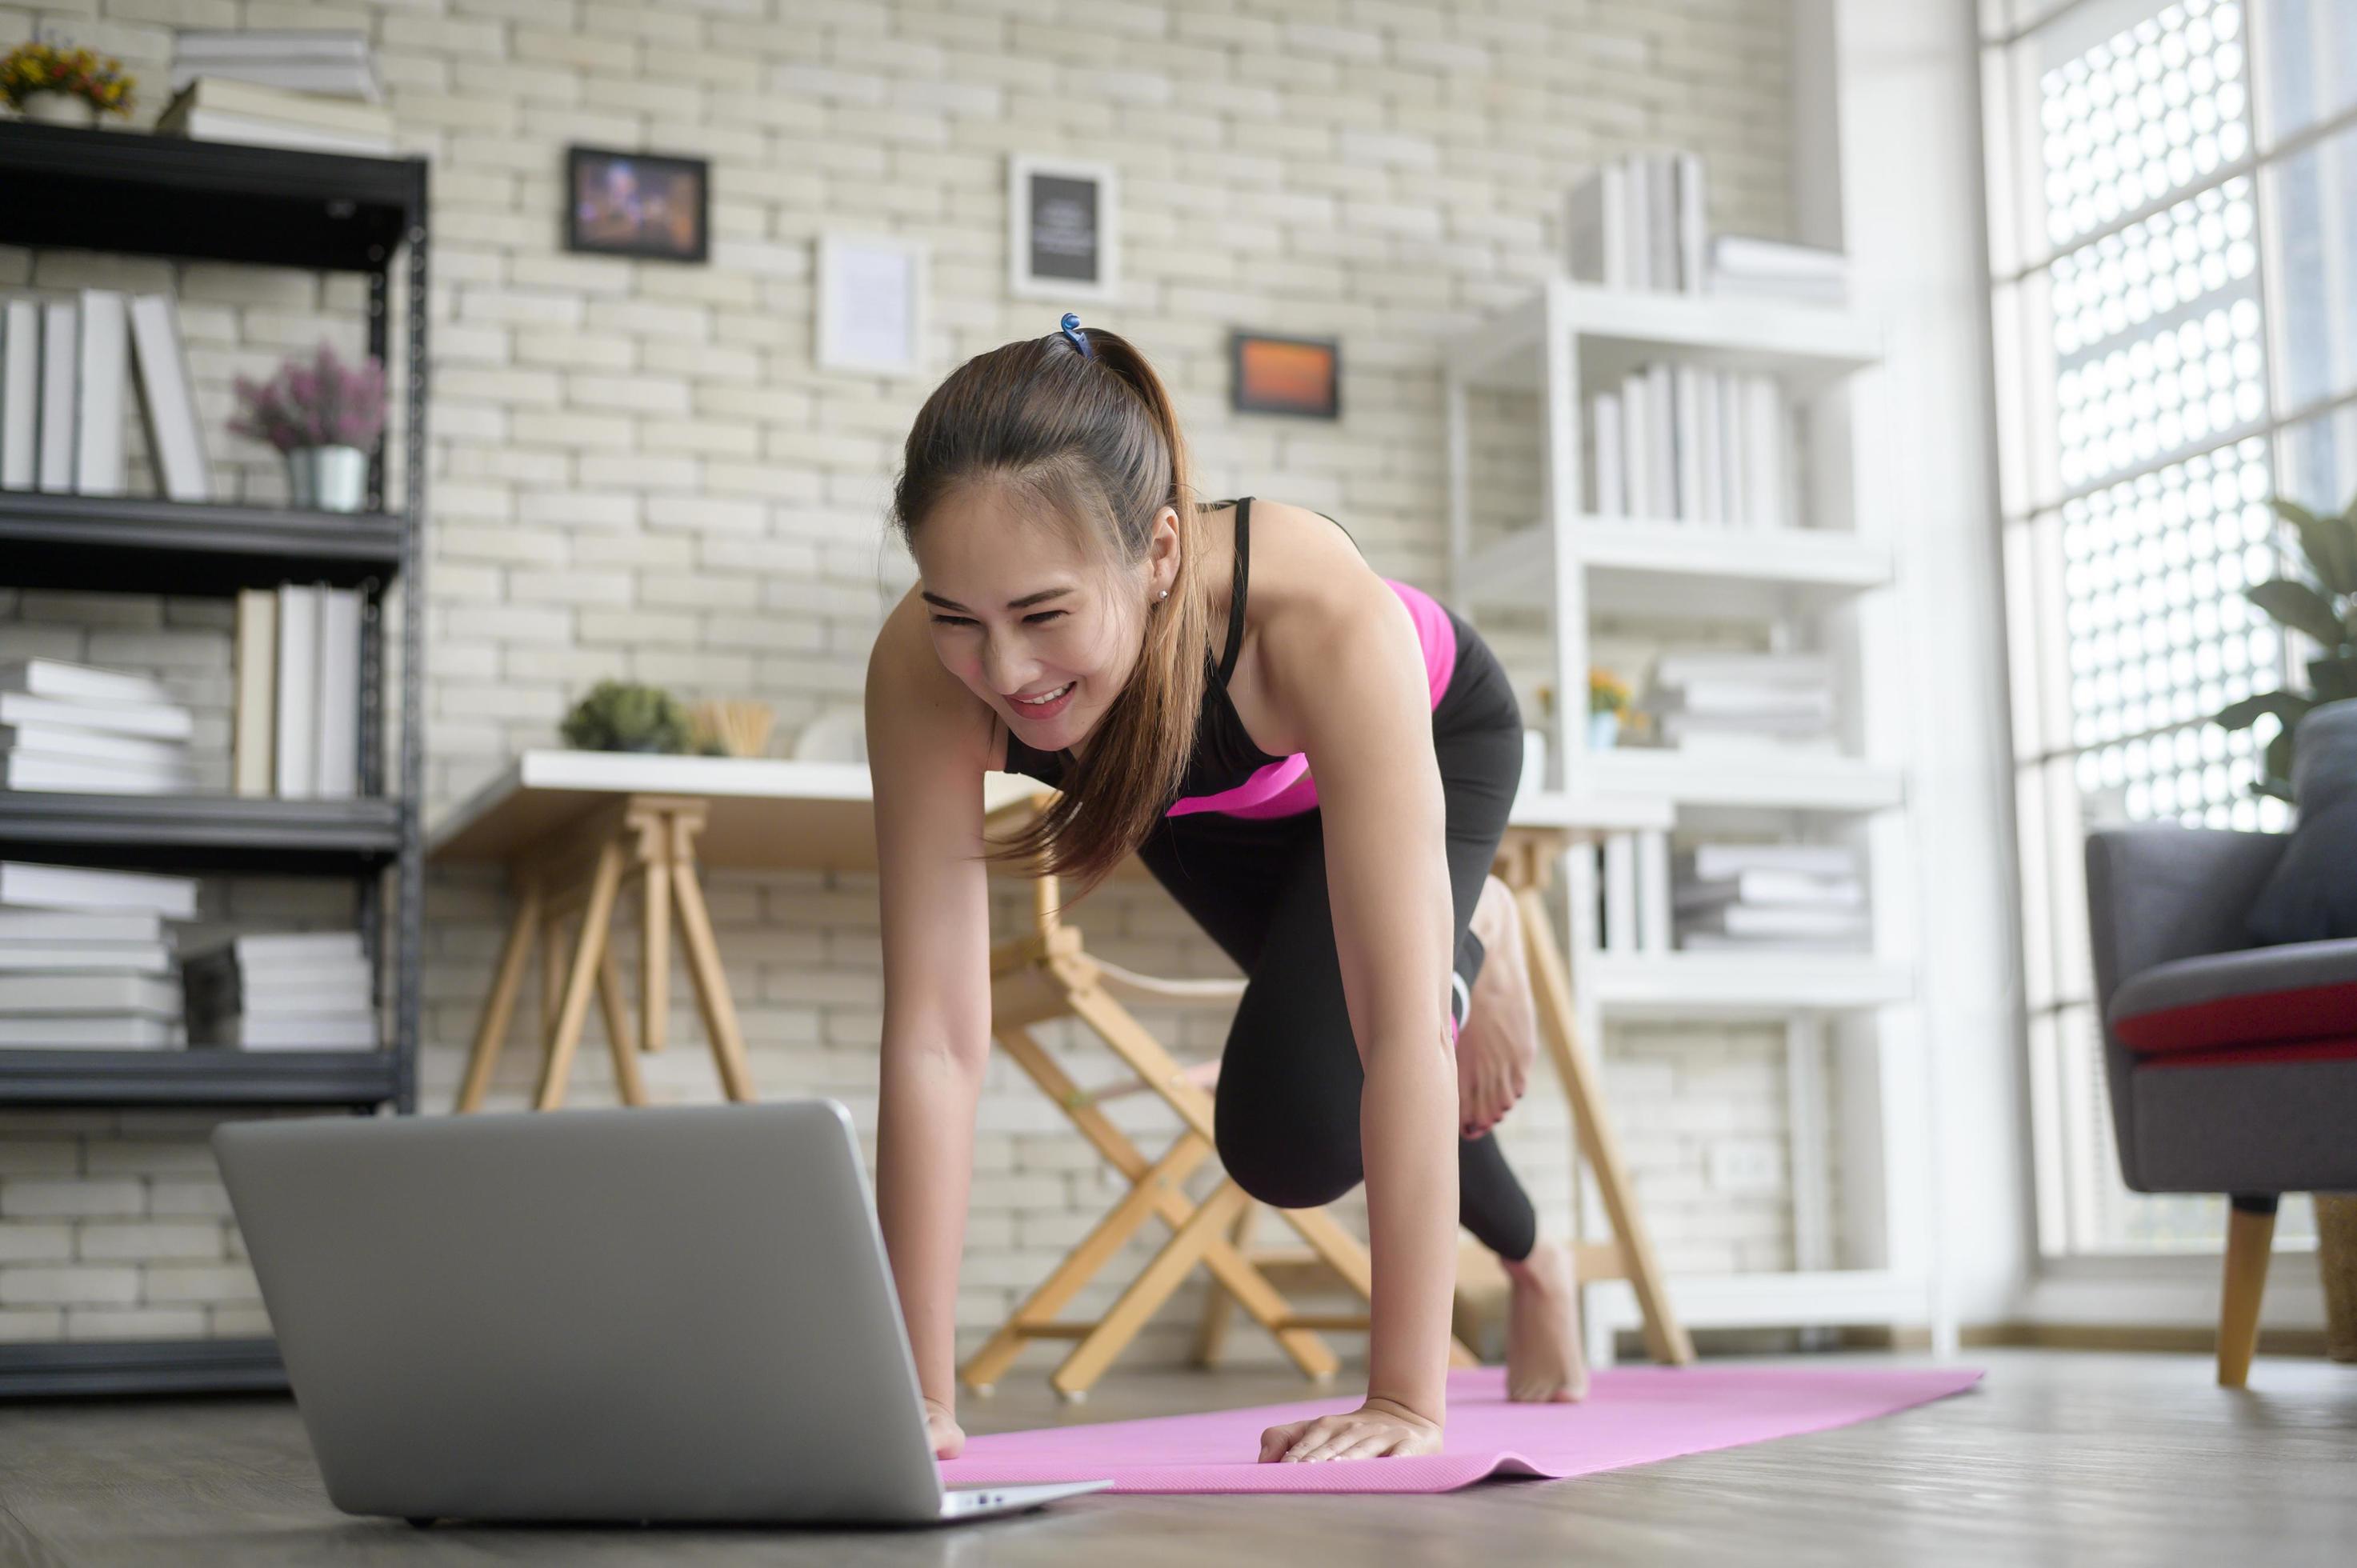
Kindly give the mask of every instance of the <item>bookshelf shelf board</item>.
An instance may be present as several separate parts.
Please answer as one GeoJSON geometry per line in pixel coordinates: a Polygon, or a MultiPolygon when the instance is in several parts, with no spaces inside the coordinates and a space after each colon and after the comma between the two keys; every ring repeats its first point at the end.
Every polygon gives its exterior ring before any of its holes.
{"type": "Polygon", "coordinates": [[[0,1049],[0,1105],[259,1105],[375,1106],[394,1097],[398,1058],[391,1051],[249,1051],[203,1047],[154,1050],[0,1049]]]}
{"type": "Polygon", "coordinates": [[[272,871],[344,874],[394,856],[401,847],[402,825],[398,800],[372,798],[323,800],[221,796],[153,796],[0,790],[0,858],[187,870],[272,871]]]}
{"type": "Polygon", "coordinates": [[[1797,1013],[1846,1011],[1895,1004],[1911,996],[1910,976],[1905,967],[1866,954],[1824,953],[1789,950],[1744,953],[1598,954],[1587,972],[1587,983],[1600,1007],[1617,1017],[1776,1019],[1797,1013]]]}
{"type": "Polygon", "coordinates": [[[1719,806],[1864,812],[1900,805],[1903,798],[1903,781],[1899,768],[1856,758],[1804,753],[1786,756],[1767,749],[1686,754],[1671,748],[1631,748],[1579,754],[1574,763],[1583,788],[1603,795],[1661,796],[1680,806],[1719,806]]]}
{"type": "Polygon", "coordinates": [[[154,1340],[27,1341],[0,1345],[0,1398],[285,1391],[290,1384],[274,1340],[267,1337],[199,1338],[154,1340]]]}
{"type": "Polygon", "coordinates": [[[10,587],[217,595],[287,581],[327,582],[341,587],[391,577],[398,567],[405,520],[401,514],[319,512],[279,507],[178,502],[154,498],[108,497],[8,490],[0,493],[0,572],[10,587]]]}
{"type": "Polygon", "coordinates": [[[1478,387],[1537,393],[1544,386],[1546,324],[1549,311],[1574,342],[1580,384],[1592,388],[1610,384],[1641,364],[1664,360],[1775,374],[1793,392],[1805,393],[1877,363],[1881,354],[1881,332],[1867,316],[1846,307],[1759,298],[1598,287],[1557,276],[1518,306],[1497,315],[1462,338],[1449,359],[1450,374],[1478,387]]]}
{"type": "MultiPolygon", "coordinates": [[[[1834,530],[1740,530],[1663,520],[1638,520],[1582,514],[1566,532],[1566,549],[1587,571],[1591,595],[1601,607],[1626,612],[1659,611],[1745,618],[1794,610],[1813,612],[1890,582],[1891,560],[1887,547],[1834,530]]],[[[1552,551],[1545,524],[1519,528],[1470,556],[1460,574],[1458,594],[1478,604],[1542,607],[1553,600],[1552,551]]]]}
{"type": "Polygon", "coordinates": [[[427,162],[422,157],[382,158],[213,142],[144,133],[0,122],[0,187],[11,199],[0,207],[0,245],[67,248],[350,272],[381,271],[413,227],[425,222],[427,162]]]}

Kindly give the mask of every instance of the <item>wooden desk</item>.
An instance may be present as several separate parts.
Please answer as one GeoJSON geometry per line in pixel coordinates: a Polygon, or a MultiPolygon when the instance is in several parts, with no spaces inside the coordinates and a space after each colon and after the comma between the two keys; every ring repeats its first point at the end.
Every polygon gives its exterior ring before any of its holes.
{"type": "MultiPolygon", "coordinates": [[[[536,937],[542,945],[544,1037],[536,1107],[558,1107],[594,990],[599,1002],[624,1102],[645,1103],[634,1053],[663,1049],[669,1011],[670,938],[674,920],[725,1091],[732,1101],[756,1098],[696,870],[699,864],[729,869],[875,870],[871,781],[866,765],[548,749],[524,752],[506,771],[441,818],[429,834],[428,856],[438,862],[503,862],[511,871],[519,904],[482,1015],[457,1110],[478,1109],[490,1078],[536,937]],[[634,1042],[608,935],[623,891],[635,883],[642,901],[640,1009],[634,1042]],[[567,963],[563,928],[579,917],[567,963]]],[[[1531,794],[1517,802],[1500,866],[1519,895],[1543,887],[1549,863],[1574,836],[1668,827],[1667,810],[1652,803],[1531,794]]],[[[1048,790],[1024,776],[993,773],[985,777],[985,811],[1001,811],[1048,790]]],[[[1114,875],[1117,879],[1149,877],[1134,855],[1114,875]]]]}

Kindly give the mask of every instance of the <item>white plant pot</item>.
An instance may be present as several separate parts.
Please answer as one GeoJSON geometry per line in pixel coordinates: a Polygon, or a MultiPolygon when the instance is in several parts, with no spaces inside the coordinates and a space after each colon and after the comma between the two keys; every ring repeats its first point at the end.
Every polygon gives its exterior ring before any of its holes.
{"type": "Polygon", "coordinates": [[[365,501],[369,456],[361,448],[347,446],[323,446],[295,449],[287,453],[291,504],[297,508],[331,511],[350,512],[361,510],[365,501]]]}
{"type": "Polygon", "coordinates": [[[18,112],[26,121],[89,128],[97,124],[97,107],[86,100],[64,92],[44,91],[27,98],[18,112]]]}

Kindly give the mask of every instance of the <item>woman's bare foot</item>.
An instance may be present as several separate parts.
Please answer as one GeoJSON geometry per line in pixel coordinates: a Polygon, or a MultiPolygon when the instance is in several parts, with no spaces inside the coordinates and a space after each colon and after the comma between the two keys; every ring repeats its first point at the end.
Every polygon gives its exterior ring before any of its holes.
{"type": "Polygon", "coordinates": [[[1521,1402],[1576,1402],[1587,1397],[1589,1380],[1579,1334],[1577,1284],[1569,1251],[1542,1237],[1528,1258],[1519,1262],[1502,1261],[1511,1281],[1506,1353],[1506,1384],[1510,1401],[1521,1402]]]}
{"type": "Polygon", "coordinates": [[[1467,1018],[1458,1035],[1456,1050],[1459,1084],[1461,1135],[1480,1137],[1496,1124],[1523,1093],[1535,1056],[1537,1020],[1523,953],[1520,918],[1511,891],[1495,875],[1487,877],[1470,923],[1486,953],[1470,992],[1467,1018]]]}

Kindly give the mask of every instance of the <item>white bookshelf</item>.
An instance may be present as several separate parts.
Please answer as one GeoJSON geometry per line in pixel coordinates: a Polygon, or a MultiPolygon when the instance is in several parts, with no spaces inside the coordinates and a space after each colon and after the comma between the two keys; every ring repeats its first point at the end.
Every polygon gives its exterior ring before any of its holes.
{"type": "MultiPolygon", "coordinates": [[[[1924,1209],[1923,1093],[1914,995],[1914,892],[1905,873],[1907,787],[1896,640],[1905,632],[1889,608],[1900,542],[1885,518],[1855,515],[1847,432],[1857,374],[1878,362],[1880,330],[1859,313],[1805,304],[1610,289],[1555,278],[1460,338],[1444,364],[1452,604],[1476,624],[1496,611],[1543,611],[1553,651],[1547,675],[1559,699],[1548,728],[1546,790],[1572,799],[1605,800],[1666,811],[1670,824],[1568,854],[1569,956],[1583,1029],[1595,1041],[1609,1019],[1781,1024],[1786,1046],[1795,1269],[1786,1273],[1672,1280],[1672,1295],[1688,1323],[1705,1326],[1921,1326],[1932,1320],[1933,1266],[1924,1209]],[[1587,399],[1641,366],[1665,361],[1774,375],[1806,434],[1792,454],[1803,482],[1796,526],[1760,528],[1596,514],[1584,471],[1587,399]],[[1769,627],[1771,647],[1810,648],[1831,660],[1839,714],[1835,750],[1589,748],[1585,720],[1593,622],[1599,614],[1769,627]],[[1667,903],[1670,843],[1719,832],[1850,843],[1862,850],[1873,938],[1864,952],[1685,950],[1672,947],[1667,903]],[[1476,534],[1472,400],[1484,391],[1534,398],[1538,513],[1476,534]],[[1598,897],[1608,881],[1623,888],[1621,904],[1598,897]]],[[[1587,1291],[1592,1355],[1609,1358],[1611,1331],[1636,1322],[1626,1291],[1604,1283],[1587,1291]]]]}

